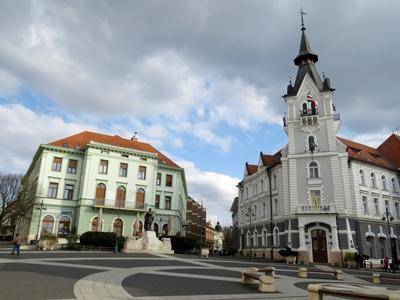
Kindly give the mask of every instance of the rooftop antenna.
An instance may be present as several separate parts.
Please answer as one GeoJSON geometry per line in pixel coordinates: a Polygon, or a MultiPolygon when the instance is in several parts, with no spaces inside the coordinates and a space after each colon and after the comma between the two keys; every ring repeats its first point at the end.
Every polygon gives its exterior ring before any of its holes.
{"type": "Polygon", "coordinates": [[[300,13],[301,17],[301,24],[302,22],[301,26],[302,25],[301,29],[303,32],[306,28],[304,27],[304,23],[303,16],[308,14],[304,11],[303,10],[301,6],[301,9],[299,13],[300,13]]]}

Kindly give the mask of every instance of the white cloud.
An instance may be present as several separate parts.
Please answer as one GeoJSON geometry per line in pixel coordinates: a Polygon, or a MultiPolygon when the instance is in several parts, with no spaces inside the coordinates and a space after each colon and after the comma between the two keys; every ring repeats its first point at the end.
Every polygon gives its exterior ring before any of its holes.
{"type": "Polygon", "coordinates": [[[0,152],[0,171],[12,173],[24,173],[29,165],[37,148],[41,144],[50,142],[84,130],[95,130],[95,127],[86,124],[74,123],[68,123],[59,117],[42,114],[39,114],[19,104],[12,104],[10,105],[0,105],[0,120],[2,120],[2,129],[0,132],[0,139],[2,142],[2,149],[0,152]]]}
{"type": "Polygon", "coordinates": [[[367,132],[356,135],[348,139],[350,139],[356,142],[367,145],[371,147],[375,148],[382,144],[391,134],[391,131],[387,129],[381,129],[383,130],[372,132],[367,132]]]}
{"type": "Polygon", "coordinates": [[[182,160],[176,160],[177,164],[185,169],[186,178],[189,192],[189,195],[199,203],[203,203],[207,210],[207,219],[211,219],[214,223],[219,219],[222,226],[227,226],[231,225],[231,221],[230,208],[234,198],[237,196],[237,190],[236,186],[241,179],[230,176],[224,174],[206,171],[197,168],[193,162],[182,160]]]}

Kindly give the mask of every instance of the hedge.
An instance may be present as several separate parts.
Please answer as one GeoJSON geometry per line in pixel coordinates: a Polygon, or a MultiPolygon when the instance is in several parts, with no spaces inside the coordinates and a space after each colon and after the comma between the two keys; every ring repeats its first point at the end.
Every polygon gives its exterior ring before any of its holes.
{"type": "MultiPolygon", "coordinates": [[[[108,247],[110,248],[115,247],[116,235],[114,232],[95,232],[90,231],[83,233],[80,237],[80,244],[84,246],[103,247],[108,247]]],[[[122,249],[124,245],[126,238],[122,236],[118,238],[118,250],[122,249]]]]}

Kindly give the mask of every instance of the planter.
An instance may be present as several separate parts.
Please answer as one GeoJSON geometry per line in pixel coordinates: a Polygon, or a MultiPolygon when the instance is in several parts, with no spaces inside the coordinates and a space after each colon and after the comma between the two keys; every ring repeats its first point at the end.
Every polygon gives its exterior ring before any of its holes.
{"type": "Polygon", "coordinates": [[[209,249],[207,248],[202,248],[201,251],[201,256],[208,257],[209,255],[209,249]]]}
{"type": "Polygon", "coordinates": [[[296,256],[287,256],[286,259],[286,263],[289,264],[296,264],[296,256]]]}
{"type": "Polygon", "coordinates": [[[57,241],[56,240],[40,239],[38,243],[39,250],[40,249],[45,251],[48,250],[54,250],[55,246],[57,245],[57,241]]]}
{"type": "Polygon", "coordinates": [[[350,268],[356,268],[356,262],[354,261],[347,261],[347,267],[350,268]]]}

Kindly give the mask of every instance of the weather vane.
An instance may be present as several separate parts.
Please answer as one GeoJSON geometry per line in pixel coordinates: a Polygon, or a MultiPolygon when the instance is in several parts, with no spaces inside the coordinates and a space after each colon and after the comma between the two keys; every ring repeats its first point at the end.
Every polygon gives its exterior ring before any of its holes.
{"type": "Polygon", "coordinates": [[[305,30],[303,16],[308,14],[304,11],[303,10],[301,6],[301,9],[299,13],[300,13],[301,17],[301,21],[302,25],[301,30],[305,30]]]}

